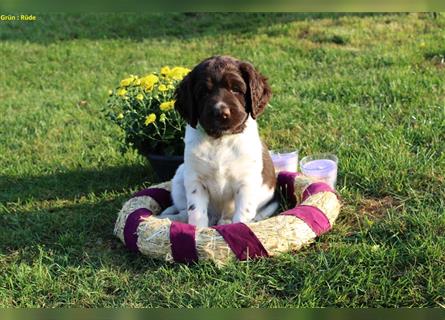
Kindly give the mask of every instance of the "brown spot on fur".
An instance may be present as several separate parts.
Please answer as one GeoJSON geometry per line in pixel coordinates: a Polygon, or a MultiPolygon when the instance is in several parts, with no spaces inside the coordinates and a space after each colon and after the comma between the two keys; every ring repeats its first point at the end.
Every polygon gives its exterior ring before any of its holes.
{"type": "Polygon", "coordinates": [[[270,155],[267,147],[265,143],[263,143],[262,154],[263,168],[262,172],[263,184],[267,185],[269,188],[274,189],[276,185],[276,178],[274,166],[270,155]]]}

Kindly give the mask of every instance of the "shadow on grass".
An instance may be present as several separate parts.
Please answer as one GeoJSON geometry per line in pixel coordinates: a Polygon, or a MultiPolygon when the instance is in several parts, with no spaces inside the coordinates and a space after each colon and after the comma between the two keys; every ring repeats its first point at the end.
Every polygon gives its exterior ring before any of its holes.
{"type": "Polygon", "coordinates": [[[20,177],[0,176],[0,202],[7,213],[0,214],[0,254],[15,256],[14,252],[20,256],[20,260],[31,264],[41,255],[40,251],[44,251],[46,257],[50,257],[59,265],[76,267],[86,264],[95,266],[104,265],[116,266],[135,272],[142,272],[151,267],[158,268],[161,262],[128,251],[124,246],[113,234],[114,226],[118,211],[129,196],[130,190],[154,183],[155,179],[149,167],[140,165],[103,168],[95,170],[82,169],[41,176],[20,177]],[[32,201],[42,201],[37,208],[22,209],[16,203],[32,201]],[[68,201],[45,202],[56,199],[68,201]]]}
{"type": "Polygon", "coordinates": [[[7,204],[13,202],[35,200],[73,199],[90,194],[98,194],[106,192],[120,192],[126,189],[139,185],[144,182],[153,182],[154,179],[150,169],[145,166],[122,166],[116,167],[101,168],[95,170],[87,169],[82,169],[40,176],[28,176],[22,177],[4,176],[0,175],[0,203],[7,204]]]}
{"type": "Polygon", "coordinates": [[[178,38],[187,39],[218,35],[223,33],[242,36],[257,32],[259,27],[268,26],[302,20],[314,20],[327,18],[336,19],[346,16],[364,16],[381,15],[385,13],[169,13],[145,14],[123,13],[102,13],[98,14],[51,14],[41,15],[35,23],[20,23],[20,21],[7,22],[0,25],[0,40],[8,40],[27,41],[45,44],[61,41],[79,39],[89,39],[93,40],[106,39],[127,39],[135,41],[140,41],[146,39],[161,39],[178,38]]]}
{"type": "Polygon", "coordinates": [[[128,251],[124,246],[113,234],[114,224],[119,210],[126,197],[122,195],[111,200],[107,200],[41,209],[36,209],[0,215],[0,254],[10,255],[19,254],[21,261],[31,264],[39,257],[39,251],[44,251],[46,256],[54,260],[53,262],[65,267],[70,266],[76,267],[87,264],[94,266],[109,265],[120,267],[137,272],[143,271],[150,267],[160,266],[158,262],[128,251]]]}

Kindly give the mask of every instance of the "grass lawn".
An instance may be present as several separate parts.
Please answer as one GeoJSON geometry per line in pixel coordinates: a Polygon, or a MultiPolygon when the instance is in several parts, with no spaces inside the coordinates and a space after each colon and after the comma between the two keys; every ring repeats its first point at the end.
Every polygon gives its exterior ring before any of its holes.
{"type": "Polygon", "coordinates": [[[445,300],[445,15],[415,14],[336,15],[328,14],[75,14],[69,15],[37,15],[37,22],[0,22],[0,45],[0,307],[24,306],[55,307],[146,307],[319,307],[323,306],[356,307],[444,306],[445,300]],[[141,74],[157,70],[163,65],[192,67],[201,60],[215,54],[228,54],[251,61],[268,77],[274,93],[270,107],[259,120],[262,136],[271,148],[298,148],[301,156],[317,152],[335,152],[340,160],[338,190],[343,200],[343,209],[333,230],[302,251],[266,260],[231,264],[221,270],[208,262],[193,266],[171,265],[128,252],[112,233],[118,210],[131,193],[153,183],[153,174],[144,159],[132,151],[122,155],[119,150],[119,130],[100,115],[109,90],[128,74],[141,74]]]}

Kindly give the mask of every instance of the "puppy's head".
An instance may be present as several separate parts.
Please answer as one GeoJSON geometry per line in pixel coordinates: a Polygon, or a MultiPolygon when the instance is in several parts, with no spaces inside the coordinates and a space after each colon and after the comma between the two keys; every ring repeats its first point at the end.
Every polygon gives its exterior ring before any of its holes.
{"type": "Polygon", "coordinates": [[[182,80],[175,93],[176,97],[175,108],[194,129],[199,123],[208,135],[217,138],[225,134],[231,134],[243,132],[249,113],[254,120],[263,112],[271,96],[271,91],[266,78],[256,71],[250,63],[240,61],[228,56],[216,56],[207,59],[199,64],[182,80]]]}

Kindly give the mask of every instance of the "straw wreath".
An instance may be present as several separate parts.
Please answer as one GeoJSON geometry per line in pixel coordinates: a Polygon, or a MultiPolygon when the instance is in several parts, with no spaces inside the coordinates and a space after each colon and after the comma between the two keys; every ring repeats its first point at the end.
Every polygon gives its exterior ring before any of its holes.
{"type": "Polygon", "coordinates": [[[160,219],[155,216],[171,205],[170,190],[171,186],[170,182],[159,184],[134,194],[132,198],[125,203],[120,211],[115,226],[114,233],[131,251],[138,251],[145,255],[171,262],[191,263],[201,260],[212,260],[218,265],[223,265],[233,259],[244,260],[272,256],[291,251],[295,251],[310,243],[318,236],[330,230],[339,213],[340,203],[335,193],[330,186],[322,182],[315,182],[298,173],[282,172],[278,175],[278,186],[282,195],[292,208],[268,219],[248,224],[239,223],[203,228],[167,219],[160,219]]]}

